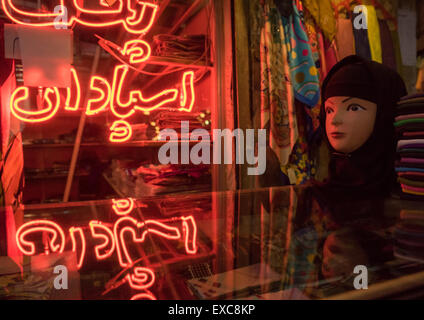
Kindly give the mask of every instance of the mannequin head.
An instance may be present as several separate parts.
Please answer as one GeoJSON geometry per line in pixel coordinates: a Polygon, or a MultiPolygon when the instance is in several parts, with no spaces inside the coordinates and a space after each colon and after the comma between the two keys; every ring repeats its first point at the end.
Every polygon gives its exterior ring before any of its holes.
{"type": "Polygon", "coordinates": [[[322,103],[320,113],[320,123],[330,151],[329,171],[328,185],[338,188],[343,187],[354,187],[360,192],[373,192],[387,194],[392,185],[396,184],[396,178],[394,172],[394,165],[396,153],[396,140],[394,122],[396,105],[400,98],[407,94],[404,82],[397,72],[382,64],[353,55],[345,58],[337,63],[329,72],[323,82],[322,89],[322,103]]]}
{"type": "Polygon", "coordinates": [[[325,123],[326,132],[329,142],[336,151],[343,153],[350,153],[358,149],[368,140],[372,133],[374,127],[377,109],[377,104],[371,101],[355,97],[339,96],[334,96],[327,99],[325,102],[326,124],[325,123]]]}

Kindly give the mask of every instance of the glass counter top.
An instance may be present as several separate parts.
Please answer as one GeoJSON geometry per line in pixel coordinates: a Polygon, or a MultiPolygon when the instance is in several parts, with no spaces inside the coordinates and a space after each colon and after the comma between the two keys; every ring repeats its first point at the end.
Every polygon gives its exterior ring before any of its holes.
{"type": "Polygon", "coordinates": [[[326,192],[323,188],[300,186],[288,186],[253,190],[220,192],[151,197],[40,205],[27,205],[16,209],[2,208],[0,215],[0,299],[235,299],[315,299],[360,297],[371,298],[395,297],[401,294],[403,280],[408,282],[408,294],[418,291],[424,282],[424,202],[392,199],[340,196],[326,192]],[[370,290],[354,290],[364,285],[370,290]]]}

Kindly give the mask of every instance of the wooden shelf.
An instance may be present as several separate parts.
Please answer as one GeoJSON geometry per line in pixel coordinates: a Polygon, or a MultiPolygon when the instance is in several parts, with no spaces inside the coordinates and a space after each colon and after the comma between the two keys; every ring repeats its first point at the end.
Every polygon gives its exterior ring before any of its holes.
{"type": "Polygon", "coordinates": [[[147,61],[146,61],[145,65],[151,65],[172,66],[180,67],[195,68],[210,68],[214,67],[210,64],[207,64],[203,61],[199,61],[194,64],[189,60],[184,59],[167,57],[155,56],[150,56],[149,60],[147,61]]]}
{"type": "MultiPolygon", "coordinates": [[[[120,143],[107,143],[97,142],[81,143],[81,147],[159,147],[167,143],[171,143],[180,144],[183,140],[173,141],[161,141],[144,140],[140,141],[132,141],[120,143]]],[[[74,146],[74,144],[68,143],[58,143],[56,144],[23,144],[23,148],[69,148],[74,146]]],[[[194,145],[202,141],[197,139],[196,141],[188,141],[190,145],[194,145]]],[[[206,141],[210,143],[212,141],[206,141]]]]}
{"type": "MultiPolygon", "coordinates": [[[[68,174],[68,172],[55,173],[43,172],[42,173],[36,174],[25,174],[25,179],[28,180],[35,180],[54,179],[60,179],[67,178],[68,174]]],[[[82,177],[89,176],[89,172],[85,171],[79,171],[74,174],[74,177],[82,177]]]]}

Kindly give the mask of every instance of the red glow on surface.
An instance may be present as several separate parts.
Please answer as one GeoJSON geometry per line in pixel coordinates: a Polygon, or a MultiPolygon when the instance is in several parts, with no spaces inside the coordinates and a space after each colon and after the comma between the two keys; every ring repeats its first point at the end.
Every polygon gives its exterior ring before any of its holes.
{"type": "Polygon", "coordinates": [[[104,9],[100,10],[94,10],[86,9],[82,7],[78,4],[78,0],[73,0],[73,4],[75,9],[83,13],[99,14],[112,13],[121,13],[123,8],[123,2],[122,0],[118,0],[119,4],[119,7],[116,9],[112,9],[110,5],[106,2],[103,0],[100,1],[100,5],[101,5],[107,8],[109,10],[104,9]]]}
{"type": "Polygon", "coordinates": [[[146,234],[150,232],[165,238],[168,239],[178,239],[182,236],[177,228],[168,226],[160,222],[153,220],[147,220],[144,222],[138,223],[136,219],[129,217],[122,217],[115,222],[114,229],[114,234],[117,250],[119,263],[121,267],[127,267],[132,265],[133,261],[129,255],[123,233],[128,232],[132,234],[132,238],[134,242],[144,242],[146,234]]]}
{"type": "Polygon", "coordinates": [[[143,267],[135,267],[134,269],[134,273],[132,274],[128,274],[126,275],[126,279],[129,285],[132,289],[140,290],[144,290],[149,288],[154,284],[155,280],[155,275],[153,271],[151,269],[143,267]]]}
{"type": "Polygon", "coordinates": [[[124,199],[118,200],[112,199],[113,204],[112,207],[112,208],[115,213],[116,214],[120,216],[128,215],[133,209],[134,207],[134,200],[130,198],[126,199],[124,199]]]}
{"type": "Polygon", "coordinates": [[[77,253],[77,269],[80,269],[83,264],[86,252],[86,242],[84,233],[81,227],[72,227],[68,229],[71,237],[72,243],[72,251],[77,253]],[[75,236],[76,231],[79,234],[81,243],[81,248],[78,258],[77,242],[75,236]]]}
{"type": "MultiPolygon", "coordinates": [[[[157,5],[147,2],[127,0],[125,7],[124,0],[119,0],[119,7],[115,9],[111,9],[111,7],[103,2],[103,6],[102,10],[91,10],[80,7],[77,0],[73,0],[73,5],[76,10],[76,16],[69,17],[68,21],[55,21],[55,19],[62,16],[61,12],[55,13],[35,13],[21,10],[13,5],[12,0],[2,0],[2,7],[7,16],[14,22],[18,24],[36,27],[49,27],[53,26],[60,27],[64,26],[68,27],[74,24],[75,22],[89,27],[104,27],[122,24],[126,31],[133,34],[144,34],[148,32],[154,23],[158,7],[157,5]],[[115,18],[125,11],[124,18],[115,18]],[[83,16],[78,17],[79,13],[83,13],[83,16]],[[100,16],[103,19],[99,21],[100,16]]],[[[59,5],[64,6],[64,1],[61,0],[59,5]]]]}
{"type": "Polygon", "coordinates": [[[57,252],[61,253],[64,251],[65,241],[65,235],[61,227],[57,224],[53,222],[46,220],[34,220],[24,224],[17,230],[16,237],[17,246],[22,253],[26,255],[35,255],[35,246],[32,242],[25,240],[25,237],[30,234],[41,232],[51,233],[52,235],[49,245],[52,252],[57,252]],[[29,250],[28,250],[24,247],[29,247],[29,250]]]}
{"type": "MultiPolygon", "coordinates": [[[[141,222],[129,216],[120,217],[114,224],[113,231],[101,221],[92,220],[88,223],[92,239],[101,239],[94,246],[95,257],[99,261],[111,257],[116,248],[119,265],[123,268],[131,268],[127,270],[123,269],[118,275],[125,273],[120,283],[127,283],[133,290],[140,290],[144,292],[131,297],[135,300],[149,299],[156,300],[155,296],[148,290],[155,282],[155,274],[152,268],[134,266],[141,258],[133,260],[128,250],[127,245],[144,242],[148,232],[170,240],[184,240],[186,254],[197,254],[197,226],[193,216],[174,218],[160,221],[151,219],[141,222]],[[182,224],[182,234],[179,230],[181,226],[177,227],[167,225],[167,223],[175,224],[179,222],[182,224]],[[125,233],[129,233],[133,237],[129,240],[125,233]]],[[[41,233],[42,237],[37,240],[45,243],[45,254],[52,252],[63,253],[66,239],[62,229],[58,224],[47,220],[36,220],[23,224],[16,233],[16,239],[19,250],[26,255],[35,255],[35,246],[33,242],[26,239],[31,233],[41,233]]],[[[87,246],[84,227],[70,227],[68,231],[71,239],[72,251],[76,253],[78,270],[84,265],[85,258],[87,251],[87,246]]],[[[114,206],[121,209],[131,207],[132,199],[114,200],[114,206]]]]}
{"type": "Polygon", "coordinates": [[[71,88],[67,88],[67,97],[65,103],[65,110],[75,111],[79,109],[81,98],[81,88],[79,79],[75,69],[72,66],[71,71],[73,82],[75,88],[76,94],[75,102],[72,107],[70,106],[71,100],[72,95],[71,88]]]}
{"type": "Polygon", "coordinates": [[[107,226],[98,221],[89,221],[89,225],[92,237],[105,240],[100,244],[95,246],[95,254],[97,259],[100,260],[106,259],[112,255],[115,249],[115,242],[114,238],[113,233],[107,226]]]}
{"type": "Polygon", "coordinates": [[[111,133],[109,138],[110,142],[118,143],[127,141],[131,138],[132,134],[132,130],[131,125],[126,121],[122,120],[118,120],[114,122],[110,128],[111,133]]]}
{"type": "Polygon", "coordinates": [[[90,90],[96,91],[101,94],[96,98],[90,98],[87,103],[86,114],[89,115],[94,115],[102,111],[106,108],[109,103],[110,98],[111,94],[111,88],[109,82],[105,78],[98,76],[92,76],[90,83],[90,90]]]}
{"type": "Polygon", "coordinates": [[[153,294],[145,293],[140,293],[133,296],[132,296],[130,300],[157,300],[155,296],[153,294]]]}
{"type": "Polygon", "coordinates": [[[20,102],[28,99],[29,93],[28,87],[18,87],[12,94],[10,100],[10,109],[13,115],[20,120],[24,122],[37,123],[46,121],[52,118],[57,112],[59,108],[60,104],[60,96],[58,88],[54,87],[45,89],[44,94],[44,99],[47,103],[47,107],[41,110],[25,110],[19,106],[20,102]],[[54,107],[49,95],[50,93],[54,93],[56,102],[55,101],[54,107]]]}

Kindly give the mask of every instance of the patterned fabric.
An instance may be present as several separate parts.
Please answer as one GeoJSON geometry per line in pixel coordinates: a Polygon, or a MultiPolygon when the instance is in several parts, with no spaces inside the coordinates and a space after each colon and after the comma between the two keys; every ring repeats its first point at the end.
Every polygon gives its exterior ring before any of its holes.
{"type": "Polygon", "coordinates": [[[296,99],[313,108],[318,103],[320,93],[319,86],[318,71],[315,65],[308,37],[305,31],[305,27],[302,21],[299,11],[294,4],[294,12],[288,20],[284,18],[284,28],[286,36],[286,42],[289,48],[288,51],[290,70],[296,99]]]}
{"type": "Polygon", "coordinates": [[[293,90],[290,80],[290,74],[287,62],[287,53],[286,49],[283,29],[279,12],[270,0],[265,6],[265,23],[261,31],[261,102],[261,116],[262,127],[265,127],[268,122],[270,123],[270,145],[279,159],[282,166],[288,163],[289,156],[298,137],[298,131],[294,105],[293,90]]]}
{"type": "MultiPolygon", "coordinates": [[[[318,27],[316,26],[314,21],[311,16],[306,10],[305,15],[305,25],[308,38],[312,53],[312,56],[315,62],[315,65],[318,71],[318,77],[321,84],[325,76],[323,70],[323,62],[322,64],[323,57],[321,53],[322,52],[320,46],[323,45],[323,38],[322,33],[317,31],[318,27]]],[[[321,99],[319,99],[317,104],[314,107],[305,109],[306,113],[306,122],[307,120],[306,129],[307,141],[311,144],[314,133],[319,127],[319,121],[318,117],[320,112],[321,99]]],[[[324,58],[325,61],[325,55],[324,58]]]]}
{"type": "Polygon", "coordinates": [[[318,1],[314,0],[303,0],[302,3],[306,8],[313,16],[316,23],[320,28],[323,32],[326,38],[331,41],[333,40],[336,34],[336,22],[333,9],[330,0],[322,0],[318,1]]]}
{"type": "Polygon", "coordinates": [[[337,47],[340,60],[347,56],[355,54],[355,44],[352,24],[350,20],[351,19],[347,19],[339,17],[337,20],[337,26],[338,26],[337,30],[336,39],[337,47]]]}
{"type": "Polygon", "coordinates": [[[314,177],[317,171],[316,164],[314,160],[311,156],[311,143],[308,143],[307,138],[307,129],[306,127],[308,118],[304,111],[309,108],[302,108],[302,106],[299,102],[296,106],[298,111],[297,113],[299,130],[299,138],[294,148],[289,161],[288,165],[281,168],[284,174],[287,175],[290,180],[290,183],[297,185],[306,183],[314,177]]]}

